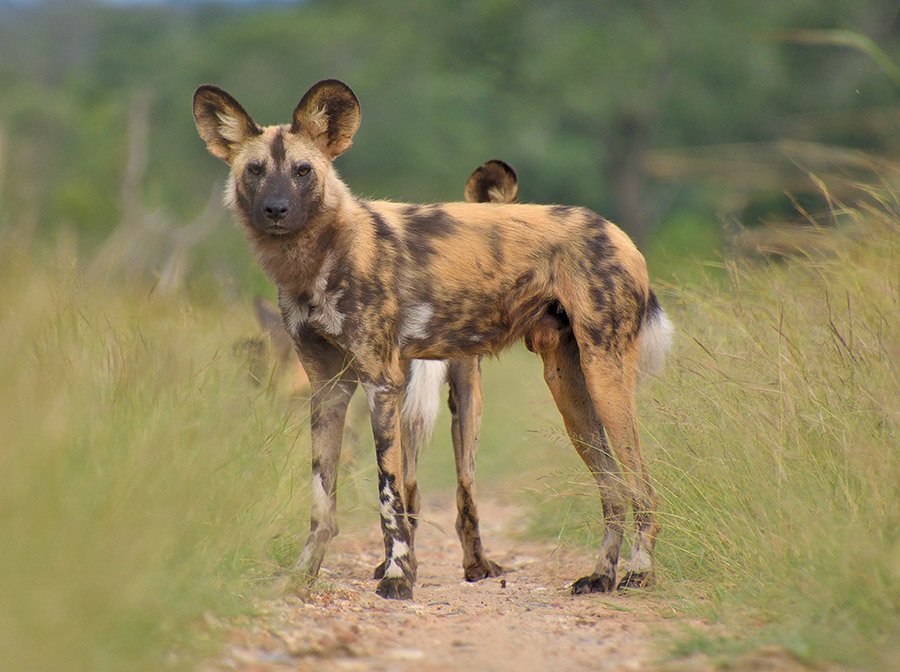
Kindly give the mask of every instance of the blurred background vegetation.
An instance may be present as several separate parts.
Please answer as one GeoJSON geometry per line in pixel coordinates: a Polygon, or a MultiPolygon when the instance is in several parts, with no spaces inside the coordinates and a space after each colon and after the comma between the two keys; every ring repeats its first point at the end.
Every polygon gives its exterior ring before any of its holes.
{"type": "Polygon", "coordinates": [[[733,241],[723,234],[722,221],[750,227],[795,216],[792,198],[803,202],[810,188],[804,170],[851,172],[871,167],[859,150],[885,158],[900,155],[900,52],[896,3],[889,0],[791,0],[787,2],[525,1],[378,0],[283,3],[230,2],[0,2],[0,221],[6,226],[35,229],[42,239],[61,235],[83,255],[105,251],[98,264],[157,276],[165,287],[206,273],[235,295],[265,288],[216,199],[226,171],[205,153],[190,117],[190,94],[200,82],[216,83],[235,95],[261,123],[282,123],[309,84],[330,76],[347,81],[362,100],[363,124],[353,149],[337,165],[357,195],[426,202],[461,198],[461,181],[483,160],[498,156],[518,170],[523,200],[588,205],[621,224],[649,254],[656,274],[665,277],[681,267],[683,258],[715,259],[733,241]]]}
{"type": "MultiPolygon", "coordinates": [[[[667,614],[698,616],[726,629],[685,633],[674,653],[723,655],[773,642],[807,662],[896,670],[900,624],[900,461],[897,444],[900,181],[900,38],[896,2],[881,0],[518,2],[507,1],[112,2],[0,0],[0,645],[0,670],[188,670],[219,641],[218,617],[252,609],[252,597],[293,564],[307,524],[308,440],[302,403],[252,383],[232,346],[255,332],[250,296],[272,292],[220,202],[226,168],[208,155],[194,128],[189,101],[198,83],[215,83],[232,92],[261,124],[283,122],[309,84],[330,76],[347,81],[362,100],[363,126],[338,168],[359,196],[420,201],[459,199],[470,170],[490,157],[516,166],[522,200],[587,205],[617,221],[646,251],[661,299],[679,329],[670,368],[640,393],[641,435],[662,505],[659,597],[667,614]]],[[[478,473],[483,493],[520,502],[534,533],[569,543],[596,544],[601,522],[595,486],[567,442],[540,378],[540,361],[520,348],[485,364],[485,419],[478,473]]],[[[363,409],[356,418],[362,445],[348,445],[340,487],[341,520],[377,524],[374,466],[363,409]]],[[[454,486],[447,417],[420,465],[425,494],[454,486]]]]}

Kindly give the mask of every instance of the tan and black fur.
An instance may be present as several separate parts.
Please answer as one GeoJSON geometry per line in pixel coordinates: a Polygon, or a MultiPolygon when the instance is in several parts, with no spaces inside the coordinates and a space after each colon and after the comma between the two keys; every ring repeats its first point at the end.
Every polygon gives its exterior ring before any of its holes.
{"type": "Polygon", "coordinates": [[[484,203],[406,204],[356,199],[332,168],[332,160],[349,148],[360,121],[359,102],[346,84],[328,79],[313,86],[301,99],[288,125],[260,128],[231,96],[216,87],[201,86],[194,95],[194,120],[210,152],[230,164],[229,200],[263,269],[277,285],[283,318],[314,387],[311,411],[313,466],[313,508],[311,530],[298,566],[313,576],[318,571],[327,541],[336,534],[335,493],[337,461],[347,403],[358,382],[367,392],[375,439],[386,559],[377,594],[390,598],[411,598],[415,574],[410,552],[411,536],[401,440],[401,401],[404,359],[463,359],[497,352],[524,337],[543,358],[546,379],[575,446],[595,476],[602,490],[606,530],[595,572],[573,583],[573,593],[613,590],[627,504],[634,510],[636,534],[627,582],[638,586],[652,580],[651,554],[657,532],[654,495],[640,453],[634,409],[640,345],[646,331],[666,324],[650,289],[644,259],[623,231],[589,210],[579,207],[484,203]]]}
{"type": "MultiPolygon", "coordinates": [[[[463,567],[465,580],[472,582],[500,575],[503,569],[485,555],[481,538],[475,491],[475,459],[478,449],[483,404],[481,386],[480,356],[452,359],[446,363],[426,360],[411,360],[404,392],[401,440],[406,470],[407,503],[411,522],[411,533],[414,538],[420,506],[420,498],[416,484],[416,466],[420,450],[431,433],[437,413],[407,412],[411,407],[429,403],[438,390],[429,384],[419,385],[416,380],[428,377],[427,370],[432,369],[431,376],[440,375],[440,382],[445,375],[450,387],[451,434],[457,477],[457,517],[455,526],[463,551],[463,567]],[[433,373],[437,365],[440,374],[433,373]]],[[[464,190],[466,202],[512,203],[517,199],[518,187],[516,174],[507,163],[492,159],[478,167],[468,179],[464,190]]],[[[384,567],[383,563],[376,569],[375,578],[382,578],[384,567]]]]}

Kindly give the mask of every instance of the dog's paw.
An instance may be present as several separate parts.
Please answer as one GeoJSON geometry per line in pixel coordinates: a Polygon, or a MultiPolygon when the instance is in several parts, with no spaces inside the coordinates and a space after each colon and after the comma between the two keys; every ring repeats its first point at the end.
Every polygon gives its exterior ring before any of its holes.
{"type": "Polygon", "coordinates": [[[407,600],[411,600],[413,596],[412,583],[405,578],[401,577],[395,578],[382,578],[379,583],[376,589],[376,594],[385,599],[407,600]]]}
{"type": "Polygon", "coordinates": [[[571,585],[571,591],[573,595],[613,591],[616,585],[615,575],[607,575],[594,573],[588,576],[580,578],[571,585]]]}

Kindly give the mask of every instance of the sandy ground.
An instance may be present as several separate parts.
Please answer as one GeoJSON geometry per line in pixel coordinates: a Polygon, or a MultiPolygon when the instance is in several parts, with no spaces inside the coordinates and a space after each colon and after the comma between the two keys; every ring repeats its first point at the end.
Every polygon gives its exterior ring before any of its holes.
{"type": "MultiPolygon", "coordinates": [[[[659,634],[674,625],[659,602],[622,593],[571,597],[569,582],[590,571],[594,563],[589,554],[548,544],[517,539],[519,516],[515,507],[488,500],[481,504],[482,533],[489,556],[509,570],[504,576],[472,584],[462,581],[461,553],[453,525],[455,512],[452,496],[426,499],[417,544],[419,567],[413,602],[387,601],[375,596],[371,572],[381,559],[381,539],[376,520],[368,528],[344,532],[332,542],[320,575],[323,587],[303,597],[287,596],[260,604],[260,615],[229,626],[228,643],[218,658],[202,667],[204,671],[280,672],[284,670],[413,671],[501,671],[712,670],[711,662],[696,658],[676,663],[660,661],[659,634]]],[[[778,654],[757,656],[740,670],[789,670],[797,667],[778,654]]]]}

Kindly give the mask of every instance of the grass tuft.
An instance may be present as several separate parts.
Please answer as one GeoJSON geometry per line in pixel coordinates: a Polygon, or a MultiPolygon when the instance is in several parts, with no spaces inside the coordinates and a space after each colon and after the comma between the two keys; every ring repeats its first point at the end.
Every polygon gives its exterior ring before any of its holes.
{"type": "MultiPolygon", "coordinates": [[[[681,611],[725,624],[729,634],[695,632],[675,645],[676,654],[717,651],[726,656],[764,645],[780,645],[803,661],[834,661],[853,667],[890,669],[900,658],[900,457],[897,447],[900,286],[900,208],[891,194],[879,190],[876,204],[831,211],[836,226],[823,229],[815,252],[777,261],[727,264],[729,283],[667,288],[662,301],[678,327],[677,347],[665,373],[639,394],[642,441],[660,499],[662,532],[656,551],[662,577],[660,592],[681,611]]],[[[579,474],[577,487],[569,488],[565,538],[596,543],[601,524],[596,500],[580,496],[594,492],[587,474],[579,474]]],[[[559,530],[563,523],[557,503],[539,503],[537,529],[559,530]]]]}
{"type": "MultiPolygon", "coordinates": [[[[158,296],[144,288],[85,277],[74,265],[7,234],[0,239],[0,571],[0,670],[153,670],[191,667],[218,616],[247,610],[296,559],[307,522],[308,452],[303,413],[252,383],[231,345],[252,332],[249,307],[158,296]]],[[[898,412],[900,208],[893,192],[881,186],[867,189],[866,203],[850,209],[827,197],[829,225],[816,232],[814,249],[780,244],[794,253],[778,262],[726,263],[709,283],[664,287],[660,297],[679,329],[675,352],[665,373],[640,392],[641,435],[661,504],[662,534],[658,544],[659,590],[669,613],[702,617],[722,627],[694,629],[673,644],[673,656],[716,655],[729,661],[761,646],[779,646],[799,660],[888,669],[900,658],[900,455],[896,449],[898,412]]],[[[602,530],[597,489],[572,450],[541,377],[540,360],[521,348],[485,363],[485,412],[478,474],[483,494],[524,497],[532,503],[532,532],[596,547],[602,530]]],[[[356,422],[363,446],[347,446],[339,491],[341,521],[361,513],[373,526],[378,518],[373,453],[363,411],[356,422]]],[[[434,443],[420,463],[427,518],[430,491],[455,487],[446,412],[434,443]]],[[[300,595],[327,588],[288,579],[281,582],[300,595]]]]}
{"type": "Polygon", "coordinates": [[[0,423],[2,427],[0,509],[0,668],[11,670],[152,670],[187,667],[207,611],[222,614],[246,608],[259,582],[277,570],[279,558],[267,549],[304,528],[306,490],[304,429],[285,407],[254,386],[229,348],[245,327],[221,305],[202,306],[185,299],[160,301],[148,291],[87,280],[71,265],[43,256],[11,237],[0,242],[0,423]]]}

